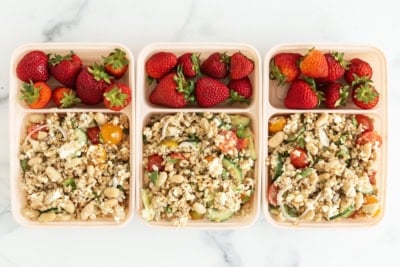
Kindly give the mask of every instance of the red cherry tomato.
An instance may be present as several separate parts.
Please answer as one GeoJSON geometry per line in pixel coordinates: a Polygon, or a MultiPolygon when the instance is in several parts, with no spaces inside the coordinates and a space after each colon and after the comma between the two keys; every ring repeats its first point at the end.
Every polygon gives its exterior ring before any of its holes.
{"type": "Polygon", "coordinates": [[[86,133],[88,138],[92,144],[97,144],[101,143],[99,141],[100,128],[96,126],[95,127],[87,128],[86,133]]]}
{"type": "Polygon", "coordinates": [[[42,124],[34,124],[27,127],[27,132],[28,136],[30,133],[31,135],[30,137],[35,140],[39,139],[38,138],[39,131],[48,132],[48,128],[43,126],[42,124]],[[40,127],[43,127],[39,130],[36,130],[40,127]],[[33,132],[35,133],[32,133],[33,132]]]}
{"type": "Polygon", "coordinates": [[[356,114],[355,117],[359,125],[362,125],[363,131],[363,132],[372,131],[374,130],[374,126],[373,121],[370,117],[360,114],[356,114]]]}
{"type": "Polygon", "coordinates": [[[173,152],[169,155],[171,159],[183,160],[186,159],[184,155],[182,153],[178,152],[173,152]]]}
{"type": "Polygon", "coordinates": [[[290,158],[292,165],[293,165],[297,168],[304,168],[308,166],[309,165],[309,161],[307,156],[307,152],[304,149],[300,148],[295,148],[290,154],[290,158]]]}
{"type": "Polygon", "coordinates": [[[268,201],[271,205],[276,206],[277,206],[277,195],[280,189],[276,184],[273,183],[269,185],[268,192],[268,201]]]}
{"type": "Polygon", "coordinates": [[[248,139],[246,138],[238,138],[237,142],[236,147],[238,150],[242,150],[248,147],[248,139]]]}
{"type": "Polygon", "coordinates": [[[373,131],[368,131],[363,133],[357,138],[356,143],[360,145],[363,145],[367,143],[373,143],[371,144],[378,143],[379,148],[380,147],[382,143],[382,139],[380,135],[377,132],[373,131]]]}
{"type": "Polygon", "coordinates": [[[152,172],[156,169],[159,171],[163,171],[164,170],[164,166],[162,165],[163,161],[163,159],[160,155],[156,154],[154,154],[148,157],[147,171],[152,172]]]}

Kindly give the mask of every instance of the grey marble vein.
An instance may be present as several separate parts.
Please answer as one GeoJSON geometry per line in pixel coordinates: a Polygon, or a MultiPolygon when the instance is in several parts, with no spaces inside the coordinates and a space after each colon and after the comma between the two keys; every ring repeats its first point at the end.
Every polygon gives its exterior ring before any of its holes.
{"type": "Polygon", "coordinates": [[[9,93],[8,95],[8,93],[3,85],[4,84],[0,84],[0,105],[3,101],[4,103],[7,99],[8,100],[9,93]]]}
{"type": "Polygon", "coordinates": [[[17,264],[11,261],[9,258],[2,254],[0,254],[0,266],[5,267],[13,267],[17,266],[17,264]]]}
{"type": "Polygon", "coordinates": [[[184,36],[187,31],[187,29],[190,25],[193,20],[194,15],[196,10],[196,2],[195,0],[191,0],[190,3],[189,9],[187,13],[186,17],[181,28],[176,32],[174,37],[173,40],[182,41],[184,38],[184,36]]]}
{"type": "Polygon", "coordinates": [[[79,5],[74,5],[72,6],[70,11],[69,12],[65,12],[65,14],[72,14],[72,16],[70,17],[62,17],[61,20],[54,22],[48,22],[52,25],[49,28],[45,29],[43,33],[45,37],[46,42],[54,40],[56,36],[61,35],[65,28],[66,29],[70,29],[75,26],[78,25],[82,17],[82,14],[88,5],[89,0],[84,0],[79,3],[79,5]]]}
{"type": "Polygon", "coordinates": [[[239,254],[238,253],[233,247],[232,243],[231,238],[232,231],[219,231],[221,232],[213,231],[207,231],[206,234],[206,238],[212,242],[219,250],[222,254],[223,256],[224,266],[228,266],[233,267],[242,266],[242,261],[239,254]]]}
{"type": "Polygon", "coordinates": [[[282,250],[282,249],[271,251],[267,254],[267,261],[266,259],[267,265],[265,266],[272,267],[298,267],[301,265],[300,262],[300,257],[298,252],[292,249],[287,248],[289,249],[282,250]]]}

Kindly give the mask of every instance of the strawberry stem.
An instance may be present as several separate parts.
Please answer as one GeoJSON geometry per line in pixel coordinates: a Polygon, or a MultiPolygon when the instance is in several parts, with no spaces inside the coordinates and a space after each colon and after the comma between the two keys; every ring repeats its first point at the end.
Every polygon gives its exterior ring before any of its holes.
{"type": "Polygon", "coordinates": [[[40,92],[40,86],[39,88],[34,86],[34,84],[31,79],[30,82],[31,83],[23,83],[23,90],[21,90],[21,96],[20,98],[26,102],[29,105],[35,102],[39,98],[40,92]]]}
{"type": "Polygon", "coordinates": [[[111,78],[112,78],[105,70],[103,65],[100,65],[95,62],[93,65],[88,67],[88,72],[92,74],[94,79],[97,81],[103,80],[107,83],[110,84],[111,82],[111,78]]]}
{"type": "Polygon", "coordinates": [[[53,66],[54,66],[65,60],[68,61],[72,60],[72,55],[73,57],[74,53],[73,51],[69,51],[71,52],[64,56],[63,56],[56,54],[48,54],[49,61],[47,62],[53,66]]]}
{"type": "Polygon", "coordinates": [[[105,93],[104,92],[104,97],[110,102],[110,106],[113,107],[117,107],[124,106],[127,98],[128,98],[128,95],[122,92],[119,87],[115,86],[109,91],[105,93]]]}
{"type": "Polygon", "coordinates": [[[105,65],[112,65],[113,68],[118,69],[122,68],[130,63],[126,57],[126,53],[122,50],[118,48],[115,48],[113,52],[110,53],[107,57],[103,57],[103,61],[105,65]]]}

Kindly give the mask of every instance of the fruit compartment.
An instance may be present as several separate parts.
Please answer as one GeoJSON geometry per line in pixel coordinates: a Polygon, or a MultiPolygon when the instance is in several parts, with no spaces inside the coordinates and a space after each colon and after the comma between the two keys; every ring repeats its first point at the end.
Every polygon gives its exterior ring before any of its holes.
{"type": "Polygon", "coordinates": [[[102,109],[92,109],[84,111],[78,109],[58,110],[47,110],[42,112],[32,111],[21,112],[13,121],[10,119],[11,124],[10,131],[10,136],[11,140],[10,151],[11,199],[12,213],[16,221],[23,226],[32,227],[69,227],[74,226],[93,227],[116,227],[124,225],[130,221],[134,213],[135,183],[133,176],[135,171],[134,164],[134,154],[132,151],[135,147],[133,134],[134,120],[131,112],[125,111],[121,112],[105,111],[102,109]],[[100,217],[93,219],[85,220],[75,219],[67,221],[60,221],[40,222],[36,220],[31,220],[23,215],[23,209],[27,202],[26,193],[22,188],[22,170],[19,156],[21,151],[21,146],[27,135],[26,126],[29,122],[29,116],[39,114],[58,114],[75,113],[79,114],[88,112],[108,114],[122,114],[126,115],[129,121],[129,126],[130,130],[129,137],[129,147],[130,151],[129,166],[130,173],[129,182],[129,198],[127,202],[126,215],[124,219],[117,222],[111,217],[100,217]]]}
{"type": "Polygon", "coordinates": [[[274,134],[270,134],[268,128],[268,124],[271,119],[278,116],[284,116],[286,117],[295,114],[314,113],[319,115],[325,113],[331,114],[335,113],[347,115],[358,114],[363,114],[373,119],[375,131],[381,135],[382,139],[382,144],[377,154],[377,160],[374,164],[377,170],[376,177],[377,198],[379,199],[380,207],[380,211],[378,215],[373,217],[359,216],[356,218],[345,218],[335,221],[329,221],[323,220],[319,222],[301,220],[297,223],[285,221],[280,221],[273,217],[270,210],[269,195],[269,188],[272,182],[272,178],[269,171],[269,167],[264,164],[262,172],[263,181],[262,190],[262,194],[263,212],[269,222],[275,226],[288,228],[297,227],[359,227],[372,226],[380,222],[384,215],[385,211],[386,197],[387,161],[387,131],[386,112],[380,113],[376,112],[376,110],[372,110],[368,113],[361,113],[356,110],[352,111],[344,110],[318,110],[311,112],[294,112],[290,110],[272,110],[264,120],[264,127],[263,129],[266,135],[264,139],[263,150],[265,162],[269,156],[268,149],[268,139],[274,134]]]}
{"type": "Polygon", "coordinates": [[[222,113],[243,115],[251,118],[251,127],[254,137],[254,144],[257,156],[254,168],[255,190],[253,195],[250,200],[246,205],[247,214],[243,215],[239,212],[228,220],[221,222],[214,222],[205,218],[198,220],[192,219],[185,225],[177,227],[205,229],[230,229],[249,226],[254,223],[258,216],[260,208],[261,172],[262,164],[260,147],[261,147],[262,138],[260,124],[258,120],[259,114],[258,109],[253,112],[248,112],[232,109],[214,109],[210,110],[198,109],[190,109],[183,111],[160,110],[150,109],[145,112],[139,113],[137,125],[142,126],[137,128],[141,132],[136,134],[136,154],[137,164],[136,175],[137,179],[136,190],[136,209],[137,215],[144,223],[154,227],[175,227],[172,222],[166,220],[152,221],[148,221],[141,215],[144,208],[141,189],[144,182],[144,168],[142,163],[143,159],[143,147],[142,130],[152,117],[158,115],[168,115],[180,113],[200,113],[209,112],[213,114],[217,114],[222,113]]]}
{"type": "MultiPolygon", "coordinates": [[[[283,110],[287,109],[284,104],[284,100],[286,96],[289,86],[288,84],[278,86],[278,80],[271,80],[269,75],[270,71],[270,61],[276,54],[284,52],[295,53],[299,53],[302,55],[306,55],[309,49],[314,48],[323,52],[324,53],[336,51],[339,52],[344,53],[344,59],[349,60],[356,57],[368,62],[372,68],[373,74],[371,79],[376,89],[380,95],[379,101],[373,110],[380,110],[386,108],[384,103],[387,96],[386,87],[386,61],[382,52],[378,49],[374,47],[362,45],[348,45],[326,44],[321,44],[317,45],[313,44],[282,44],[271,48],[264,58],[264,92],[268,87],[268,99],[263,102],[273,109],[283,110]]],[[[363,110],[354,104],[351,98],[351,90],[350,95],[344,106],[341,106],[336,109],[353,110],[363,110]]],[[[326,108],[322,103],[318,109],[322,110],[326,108]]],[[[343,84],[346,84],[343,78],[338,81],[343,84]]]]}
{"type": "MultiPolygon", "coordinates": [[[[225,101],[211,108],[220,109],[239,109],[248,110],[253,108],[258,105],[258,101],[262,98],[261,91],[262,82],[261,65],[261,59],[257,50],[253,47],[247,44],[229,43],[155,43],[147,46],[142,49],[138,57],[137,64],[137,76],[136,87],[143,90],[137,97],[140,103],[143,103],[146,108],[150,108],[161,109],[165,108],[160,105],[156,105],[149,102],[149,96],[157,84],[154,80],[150,85],[148,81],[148,76],[145,69],[146,62],[152,55],[158,52],[172,52],[178,57],[187,52],[200,53],[200,62],[202,62],[210,55],[215,52],[226,53],[229,55],[239,51],[254,62],[254,69],[249,76],[252,86],[253,92],[249,104],[236,102],[232,104],[229,104],[225,101]]],[[[187,107],[181,108],[182,110],[196,108],[200,108],[206,110],[210,108],[202,108],[195,104],[188,104],[187,107]]],[[[219,80],[226,84],[227,84],[227,78],[219,80]]]]}
{"type": "MultiPolygon", "coordinates": [[[[128,68],[124,76],[114,81],[128,85],[133,91],[134,79],[134,69],[135,65],[134,58],[129,48],[122,44],[116,43],[33,43],[23,45],[14,50],[11,60],[10,73],[10,88],[14,89],[10,91],[10,98],[12,98],[12,103],[25,110],[31,110],[21,98],[21,91],[23,83],[16,75],[16,69],[19,61],[28,53],[34,50],[40,50],[47,54],[56,54],[64,56],[65,55],[72,51],[81,58],[83,67],[91,65],[96,62],[96,63],[101,64],[103,59],[116,48],[118,48],[124,51],[129,62],[128,68]]],[[[76,104],[74,108],[82,110],[91,109],[97,109],[102,108],[107,109],[102,102],[95,105],[88,105],[80,103],[76,104]]],[[[50,87],[52,89],[63,85],[52,77],[46,82],[50,87]]],[[[42,110],[57,109],[57,105],[51,100],[42,110]]],[[[127,105],[131,106],[132,104],[127,105]]]]}

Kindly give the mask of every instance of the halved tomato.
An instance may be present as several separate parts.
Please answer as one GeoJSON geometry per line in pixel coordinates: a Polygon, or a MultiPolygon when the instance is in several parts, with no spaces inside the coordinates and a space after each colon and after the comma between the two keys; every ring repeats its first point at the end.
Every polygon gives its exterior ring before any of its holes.
{"type": "Polygon", "coordinates": [[[363,132],[372,131],[374,130],[374,126],[373,119],[365,115],[360,114],[356,114],[355,117],[359,125],[362,125],[363,131],[363,132]]]}
{"type": "Polygon", "coordinates": [[[295,148],[290,154],[290,158],[292,165],[293,165],[297,168],[304,168],[308,166],[309,165],[309,161],[306,150],[305,150],[301,148],[295,148]]]}
{"type": "Polygon", "coordinates": [[[377,132],[373,131],[368,131],[363,133],[357,138],[356,143],[360,145],[363,145],[367,143],[373,143],[371,144],[378,143],[378,146],[381,146],[382,142],[382,138],[377,132]]]}
{"type": "Polygon", "coordinates": [[[162,165],[163,161],[163,157],[157,154],[152,154],[154,155],[150,155],[148,158],[147,170],[150,172],[154,171],[154,167],[156,167],[158,171],[160,171],[164,170],[164,166],[162,165]]]}

